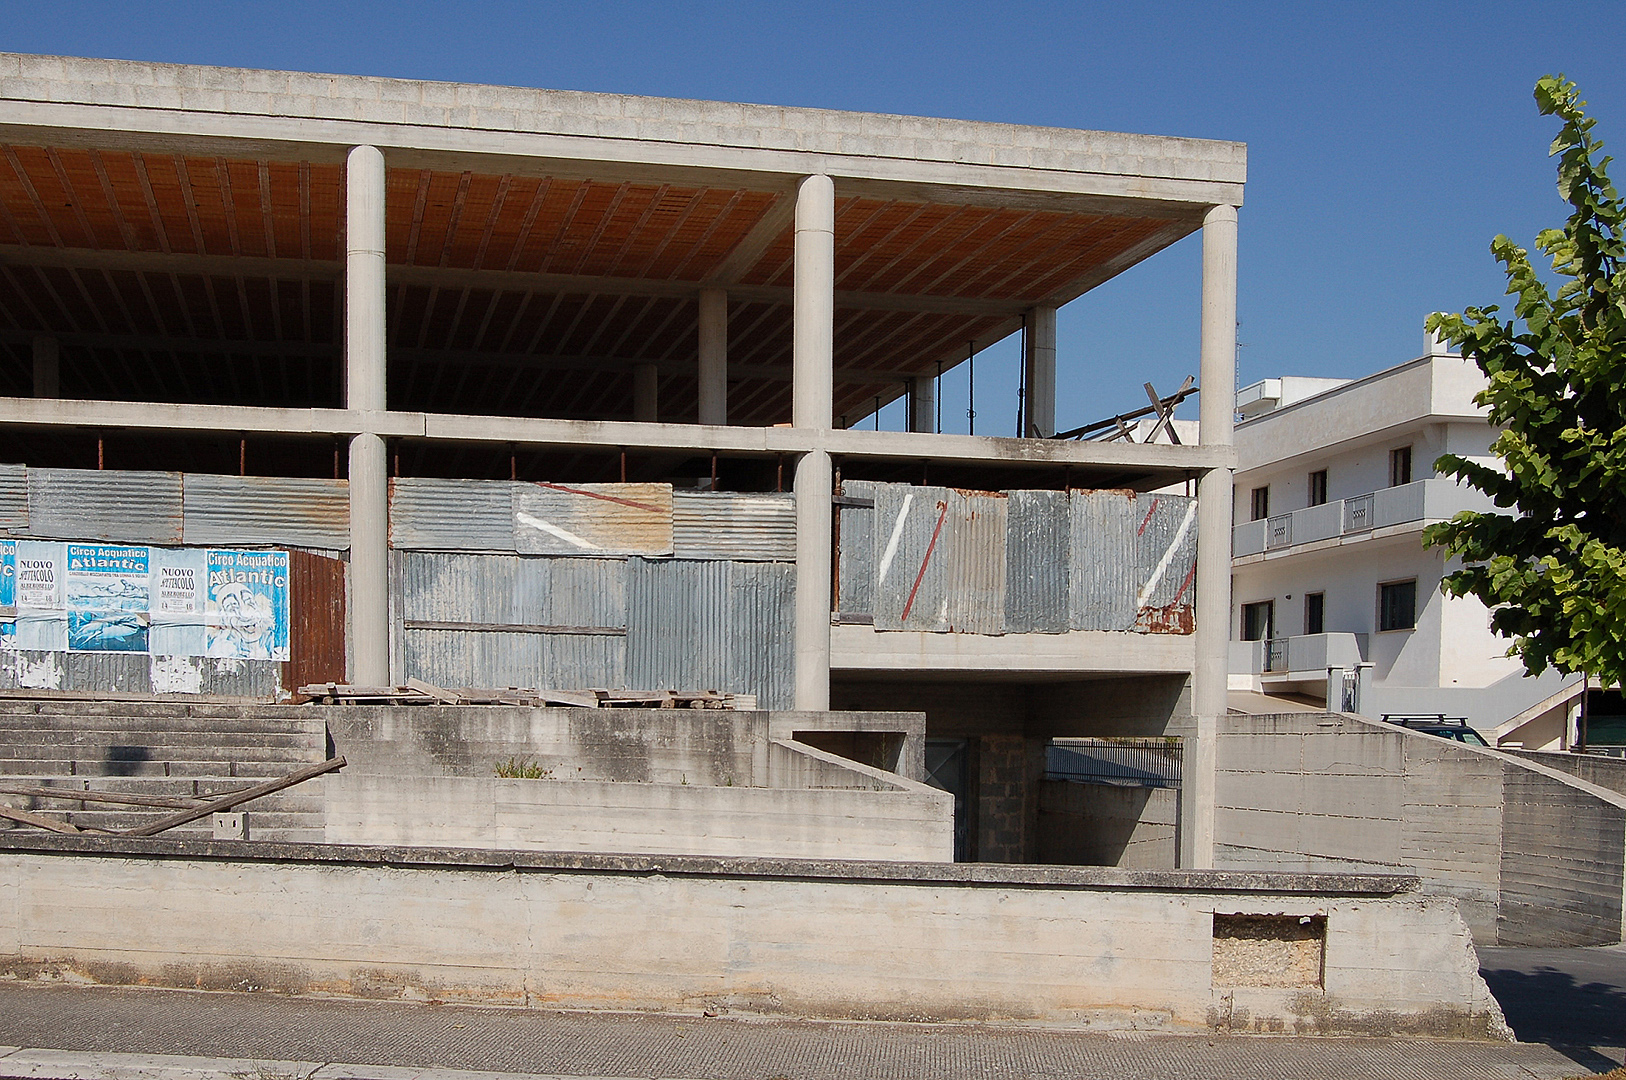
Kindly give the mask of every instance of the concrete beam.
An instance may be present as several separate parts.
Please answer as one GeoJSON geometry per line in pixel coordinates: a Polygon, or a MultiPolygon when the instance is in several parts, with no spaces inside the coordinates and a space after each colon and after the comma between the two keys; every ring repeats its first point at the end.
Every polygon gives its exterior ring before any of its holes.
{"type": "Polygon", "coordinates": [[[725,426],[728,422],[728,341],[729,327],[728,292],[717,287],[701,290],[699,298],[698,329],[698,422],[705,425],[725,426]]]}
{"type": "Polygon", "coordinates": [[[89,428],[209,433],[253,432],[297,436],[353,435],[367,430],[384,436],[469,443],[513,443],[524,446],[594,447],[797,455],[815,449],[840,456],[880,461],[925,461],[1055,469],[1066,466],[1161,473],[1173,479],[1235,464],[1231,447],[1083,442],[845,430],[713,426],[513,417],[492,417],[398,411],[372,413],[339,409],[311,409],[0,397],[0,427],[84,429],[89,428]]]}
{"type": "Polygon", "coordinates": [[[1079,673],[1188,674],[1196,652],[1191,635],[1130,634],[1101,631],[1074,631],[1063,634],[1017,634],[998,636],[900,631],[879,632],[865,625],[832,625],[831,668],[837,672],[892,672],[901,677],[910,672],[960,673],[968,677],[1058,676],[1079,673]]]}

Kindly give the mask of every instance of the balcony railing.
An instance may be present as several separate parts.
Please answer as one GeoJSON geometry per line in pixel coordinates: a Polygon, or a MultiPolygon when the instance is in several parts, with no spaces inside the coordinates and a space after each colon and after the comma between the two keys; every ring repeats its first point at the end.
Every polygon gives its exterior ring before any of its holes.
{"type": "Polygon", "coordinates": [[[1235,526],[1233,530],[1233,557],[1241,557],[1419,520],[1444,520],[1463,510],[1490,511],[1495,507],[1489,497],[1448,478],[1430,478],[1235,526]]]}
{"type": "Polygon", "coordinates": [[[1290,672],[1324,673],[1328,667],[1350,668],[1366,659],[1368,636],[1364,634],[1342,633],[1326,633],[1314,635],[1301,635],[1256,641],[1232,641],[1230,649],[1230,671],[1234,674],[1282,674],[1290,672]]]}

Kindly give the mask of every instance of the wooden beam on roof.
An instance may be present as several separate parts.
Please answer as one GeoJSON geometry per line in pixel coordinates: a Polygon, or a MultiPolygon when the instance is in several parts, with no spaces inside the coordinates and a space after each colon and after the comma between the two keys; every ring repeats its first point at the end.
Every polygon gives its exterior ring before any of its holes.
{"type": "MultiPolygon", "coordinates": [[[[206,277],[336,281],[343,277],[343,263],[333,261],[64,248],[23,245],[0,245],[0,264],[16,268],[39,267],[200,275],[206,277]]],[[[395,284],[551,293],[694,298],[707,283],[588,275],[543,274],[495,270],[429,267],[390,264],[386,269],[388,283],[395,284]]],[[[836,308],[972,315],[1010,315],[1033,305],[1015,301],[935,295],[836,291],[836,308]]],[[[792,288],[779,286],[729,286],[730,297],[739,301],[791,305],[792,288]]]]}

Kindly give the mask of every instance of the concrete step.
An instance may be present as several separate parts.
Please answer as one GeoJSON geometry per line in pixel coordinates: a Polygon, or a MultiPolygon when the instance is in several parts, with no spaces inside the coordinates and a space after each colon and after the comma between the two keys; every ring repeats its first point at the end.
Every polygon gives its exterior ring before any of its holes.
{"type": "Polygon", "coordinates": [[[234,762],[227,760],[198,761],[103,761],[72,758],[37,758],[15,759],[0,757],[0,776],[12,777],[30,775],[93,778],[128,776],[177,779],[210,778],[263,780],[287,774],[321,759],[234,762]]]}

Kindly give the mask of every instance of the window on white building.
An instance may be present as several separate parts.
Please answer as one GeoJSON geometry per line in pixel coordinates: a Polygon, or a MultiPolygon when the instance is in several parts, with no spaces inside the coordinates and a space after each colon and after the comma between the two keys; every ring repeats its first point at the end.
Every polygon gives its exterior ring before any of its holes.
{"type": "Polygon", "coordinates": [[[1319,470],[1309,474],[1308,493],[1308,506],[1324,505],[1328,500],[1327,489],[1328,474],[1326,470],[1319,470]]]}
{"type": "Polygon", "coordinates": [[[1390,487],[1412,483],[1412,446],[1393,448],[1390,453],[1390,487]]]}
{"type": "Polygon", "coordinates": [[[1379,584],[1378,631],[1386,631],[1413,629],[1416,624],[1416,579],[1404,581],[1379,584]]]}
{"type": "Polygon", "coordinates": [[[1269,487],[1265,486],[1252,489],[1251,498],[1251,520],[1260,520],[1269,517],[1269,487]]]}
{"type": "Polygon", "coordinates": [[[1273,618],[1274,604],[1273,600],[1242,604],[1242,639],[1248,641],[1267,640],[1273,636],[1273,618]]]}
{"type": "Polygon", "coordinates": [[[1304,594],[1304,614],[1305,634],[1310,635],[1324,634],[1324,606],[1325,594],[1321,592],[1304,594]]]}

